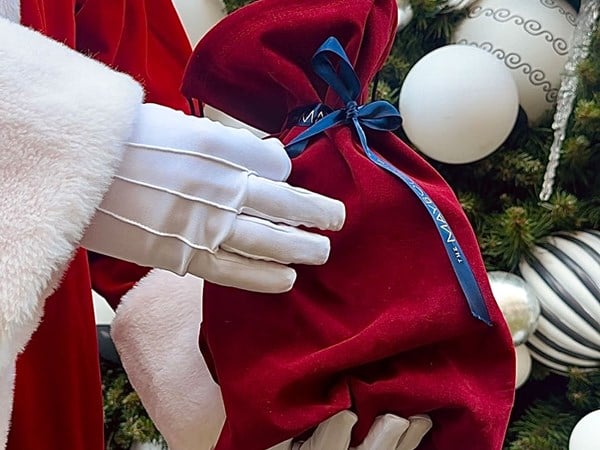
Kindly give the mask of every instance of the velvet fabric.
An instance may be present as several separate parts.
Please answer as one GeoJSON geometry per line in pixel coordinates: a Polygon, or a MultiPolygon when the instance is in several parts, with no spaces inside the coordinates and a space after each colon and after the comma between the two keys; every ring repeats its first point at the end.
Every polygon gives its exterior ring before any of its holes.
{"type": "MultiPolygon", "coordinates": [[[[40,325],[17,362],[14,405],[7,450],[104,450],[101,385],[91,292],[90,269],[86,252],[80,249],[66,271],[59,288],[46,300],[44,316],[40,325]]],[[[147,100],[182,109],[187,109],[187,103],[179,91],[182,74],[191,49],[173,6],[169,0],[119,0],[110,2],[99,0],[21,0],[22,23],[131,75],[145,86],[147,100]]],[[[148,270],[131,264],[96,255],[92,261],[91,272],[95,288],[111,298],[113,305],[148,270]]]]}
{"type": "MultiPolygon", "coordinates": [[[[214,377],[221,386],[227,419],[216,450],[262,450],[288,438],[298,436],[339,411],[350,408],[360,417],[352,435],[354,445],[362,441],[377,414],[393,413],[403,417],[427,412],[433,420],[433,429],[420,446],[421,450],[500,450],[513,401],[515,372],[514,351],[508,329],[492,296],[474,232],[449,186],[431,166],[391,132],[365,131],[371,148],[417,181],[443,212],[473,269],[494,325],[490,327],[472,316],[437,231],[424,206],[403,183],[368,160],[350,126],[338,126],[313,139],[303,154],[294,159],[289,182],[344,201],[348,218],[341,232],[329,233],[332,246],[330,259],[323,267],[297,267],[298,279],[292,291],[279,295],[257,294],[206,284],[204,296],[204,318],[200,344],[214,377]]],[[[304,128],[282,129],[289,113],[300,107],[321,102],[337,110],[341,105],[334,92],[313,74],[310,64],[313,53],[330,36],[336,37],[345,49],[362,83],[364,101],[368,84],[387,57],[394,36],[397,6],[395,0],[260,0],[226,17],[201,40],[186,70],[182,92],[254,126],[277,134],[286,144],[304,128]]]]}

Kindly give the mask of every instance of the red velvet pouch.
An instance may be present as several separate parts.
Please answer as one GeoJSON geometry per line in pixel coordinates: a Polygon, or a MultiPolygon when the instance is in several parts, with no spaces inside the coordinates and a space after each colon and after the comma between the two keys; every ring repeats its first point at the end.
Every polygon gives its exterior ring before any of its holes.
{"type": "MultiPolygon", "coordinates": [[[[492,325],[473,317],[433,217],[418,196],[400,179],[373,163],[367,156],[354,128],[341,124],[309,140],[306,150],[293,160],[291,183],[344,201],[348,216],[342,231],[328,234],[332,247],[330,260],[321,267],[298,266],[298,279],[292,291],[279,295],[257,294],[206,284],[201,346],[222,391],[228,418],[216,450],[263,450],[279,442],[306,432],[338,411],[351,408],[360,417],[352,435],[355,445],[365,437],[377,414],[392,413],[404,417],[427,412],[435,425],[419,448],[426,450],[500,450],[514,396],[514,352],[509,332],[491,294],[476,238],[453,192],[436,171],[391,132],[365,129],[369,148],[409,176],[444,215],[462,249],[462,257],[469,262],[492,325]]],[[[230,15],[210,31],[198,45],[187,69],[182,92],[252,125],[278,135],[286,144],[307,128],[289,122],[299,108],[322,103],[334,111],[345,106],[336,93],[311,69],[311,56],[328,37],[335,36],[345,50],[363,89],[359,101],[365,100],[368,83],[386,59],[394,36],[397,6],[395,0],[260,0],[230,15]]]]}

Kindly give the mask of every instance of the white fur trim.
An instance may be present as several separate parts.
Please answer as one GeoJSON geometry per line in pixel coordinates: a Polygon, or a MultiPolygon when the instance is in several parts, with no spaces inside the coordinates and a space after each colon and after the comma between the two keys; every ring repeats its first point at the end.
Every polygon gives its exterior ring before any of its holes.
{"type": "MultiPolygon", "coordinates": [[[[129,77],[119,73],[31,30],[0,18],[0,317],[0,371],[9,366],[24,346],[36,327],[42,312],[43,299],[50,294],[64,267],[71,257],[84,229],[107,188],[120,158],[123,142],[131,132],[132,124],[143,95],[141,86],[129,77]]],[[[0,449],[4,446],[5,435],[0,433],[0,449]]]]}
{"type": "Polygon", "coordinates": [[[124,367],[132,384],[153,421],[167,441],[170,450],[210,450],[216,442],[224,421],[224,408],[218,385],[213,381],[198,347],[198,336],[201,317],[203,280],[189,275],[182,277],[160,270],[154,270],[123,298],[112,324],[112,337],[118,350],[124,367]]]}
{"type": "Polygon", "coordinates": [[[13,388],[14,384],[15,368],[14,360],[12,363],[0,369],[0,448],[4,448],[5,444],[5,440],[8,433],[8,428],[12,411],[13,388]]]}
{"type": "Polygon", "coordinates": [[[0,17],[4,17],[10,20],[15,23],[20,23],[20,0],[0,0],[0,17]]]}

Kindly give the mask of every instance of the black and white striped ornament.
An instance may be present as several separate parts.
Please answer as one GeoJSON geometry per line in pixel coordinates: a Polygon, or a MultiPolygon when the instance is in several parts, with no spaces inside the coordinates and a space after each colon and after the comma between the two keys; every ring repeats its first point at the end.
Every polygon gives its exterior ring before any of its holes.
{"type": "Polygon", "coordinates": [[[532,255],[521,262],[520,267],[521,275],[534,290],[541,303],[541,314],[536,332],[530,338],[527,344],[531,352],[532,357],[555,372],[565,373],[570,366],[582,369],[591,369],[600,367],[600,232],[593,230],[571,233],[560,233],[553,236],[535,248],[532,255]]]}

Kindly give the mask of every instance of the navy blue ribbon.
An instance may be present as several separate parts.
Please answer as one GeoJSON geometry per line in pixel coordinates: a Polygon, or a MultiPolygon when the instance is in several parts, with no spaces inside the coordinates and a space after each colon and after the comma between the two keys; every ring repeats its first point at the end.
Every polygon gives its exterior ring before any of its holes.
{"type": "Polygon", "coordinates": [[[443,215],[429,196],[412,178],[394,166],[370,149],[363,127],[379,131],[393,131],[401,125],[401,117],[399,111],[387,101],[376,101],[361,106],[357,103],[361,90],[360,82],[346,54],[336,37],[330,37],[322,44],[313,57],[312,65],[316,74],[332,87],[345,104],[344,108],[332,112],[316,122],[287,145],[286,150],[291,157],[297,156],[303,152],[310,139],[331,128],[340,125],[353,125],[365,154],[372,162],[395,176],[405,183],[423,204],[434,222],[444,245],[449,259],[473,316],[491,326],[492,324],[482,293],[471,268],[455,236],[443,215]],[[337,70],[334,66],[332,57],[339,59],[337,70]]]}

